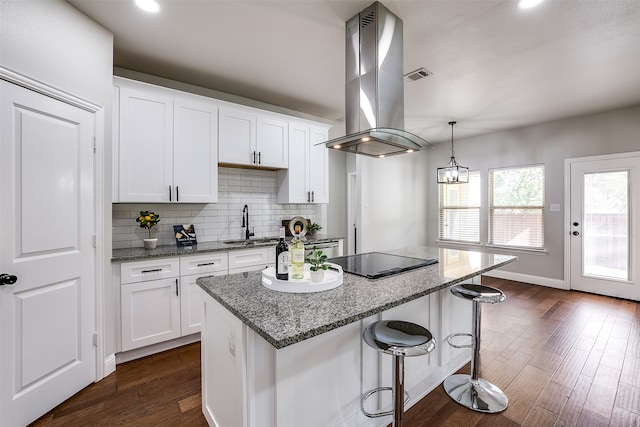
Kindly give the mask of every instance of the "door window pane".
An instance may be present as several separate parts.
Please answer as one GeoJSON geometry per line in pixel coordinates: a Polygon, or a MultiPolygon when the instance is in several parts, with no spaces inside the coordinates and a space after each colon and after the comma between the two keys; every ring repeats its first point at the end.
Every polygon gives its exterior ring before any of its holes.
{"type": "Polygon", "coordinates": [[[625,280],[629,279],[629,199],[628,171],[617,171],[615,172],[594,173],[584,174],[584,214],[582,231],[583,235],[583,271],[585,275],[597,276],[625,280]]]}

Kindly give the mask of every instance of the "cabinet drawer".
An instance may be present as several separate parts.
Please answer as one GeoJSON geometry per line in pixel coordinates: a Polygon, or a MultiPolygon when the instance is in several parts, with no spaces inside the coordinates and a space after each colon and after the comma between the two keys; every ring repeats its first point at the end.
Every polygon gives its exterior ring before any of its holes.
{"type": "Polygon", "coordinates": [[[121,263],[121,284],[147,281],[168,278],[179,277],[179,259],[177,258],[169,258],[148,260],[137,262],[121,263]]]}
{"type": "MultiPolygon", "coordinates": [[[[275,247],[265,247],[265,248],[261,248],[241,250],[233,251],[229,252],[229,271],[241,268],[256,266],[264,266],[275,263],[275,247]]],[[[243,271],[249,271],[248,269],[243,271]]]]}
{"type": "Polygon", "coordinates": [[[216,252],[203,255],[185,256],[180,257],[180,272],[181,276],[192,275],[196,274],[199,275],[206,273],[227,272],[228,268],[228,252],[216,252]]]}

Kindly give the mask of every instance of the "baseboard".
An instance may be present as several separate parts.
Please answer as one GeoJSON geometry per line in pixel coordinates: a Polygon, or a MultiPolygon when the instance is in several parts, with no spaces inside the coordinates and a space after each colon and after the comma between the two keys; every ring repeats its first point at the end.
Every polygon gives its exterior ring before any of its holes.
{"type": "Polygon", "coordinates": [[[116,368],[116,358],[115,354],[110,354],[112,355],[107,356],[104,361],[104,376],[102,377],[106,377],[112,373],[115,372],[116,368]]]}
{"type": "Polygon", "coordinates": [[[163,342],[136,349],[124,352],[120,352],[115,355],[117,364],[126,362],[151,355],[157,353],[179,347],[185,345],[200,341],[200,333],[196,333],[190,335],[163,342]]]}
{"type": "Polygon", "coordinates": [[[482,274],[485,276],[498,278],[515,281],[527,283],[559,289],[570,290],[569,289],[564,280],[554,279],[543,277],[512,272],[495,270],[493,270],[482,274]]]}

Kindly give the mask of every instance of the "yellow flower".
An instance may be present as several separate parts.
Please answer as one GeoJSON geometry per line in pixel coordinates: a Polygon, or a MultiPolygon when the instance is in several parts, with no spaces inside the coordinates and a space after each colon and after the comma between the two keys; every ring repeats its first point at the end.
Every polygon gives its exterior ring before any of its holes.
{"type": "Polygon", "coordinates": [[[151,216],[147,216],[146,215],[145,220],[150,221],[151,220],[151,216]]]}

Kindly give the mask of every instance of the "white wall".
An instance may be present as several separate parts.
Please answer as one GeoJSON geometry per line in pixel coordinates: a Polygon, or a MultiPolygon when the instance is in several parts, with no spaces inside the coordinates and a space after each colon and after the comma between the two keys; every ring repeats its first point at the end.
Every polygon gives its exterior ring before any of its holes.
{"type": "MultiPolygon", "coordinates": [[[[483,209],[481,216],[481,241],[487,243],[487,171],[491,168],[538,164],[545,164],[545,246],[547,253],[543,255],[534,255],[524,252],[499,251],[516,255],[520,259],[501,270],[557,280],[564,280],[564,208],[564,159],[578,157],[636,151],[640,149],[640,106],[612,111],[553,122],[461,140],[454,139],[456,159],[460,164],[481,172],[483,209]],[[549,212],[550,203],[561,204],[561,212],[549,212]]],[[[436,245],[438,229],[438,194],[436,180],[436,169],[450,161],[450,143],[441,143],[429,152],[426,165],[429,171],[428,220],[428,245],[436,245]]],[[[462,121],[457,126],[465,126],[462,121]]]]}
{"type": "Polygon", "coordinates": [[[423,150],[412,154],[403,154],[381,159],[360,155],[356,155],[356,170],[360,197],[357,253],[395,249],[413,246],[425,246],[427,241],[427,187],[425,163],[428,151],[423,150]]]}
{"type": "MultiPolygon", "coordinates": [[[[159,245],[175,245],[173,224],[194,224],[198,242],[220,241],[235,239],[244,239],[244,231],[241,227],[243,206],[246,204],[249,208],[250,230],[255,233],[255,237],[277,237],[283,219],[290,219],[295,216],[301,216],[318,223],[323,227],[319,234],[327,234],[326,221],[323,221],[323,205],[303,204],[277,204],[277,182],[276,171],[270,171],[220,167],[218,175],[219,203],[205,204],[181,203],[177,204],[133,204],[129,203],[113,204],[113,248],[143,247],[142,239],[148,237],[147,229],[141,229],[135,221],[140,210],[150,210],[160,215],[160,222],[151,235],[159,239],[159,245]]],[[[336,237],[342,236],[331,234],[336,237]]]]}
{"type": "MultiPolygon", "coordinates": [[[[103,152],[103,189],[105,201],[111,200],[111,142],[113,39],[112,34],[62,0],[39,0],[32,1],[0,0],[0,65],[53,87],[104,107],[104,123],[103,146],[97,148],[103,152]]],[[[115,325],[114,312],[107,309],[113,306],[112,296],[108,291],[112,289],[110,264],[111,252],[111,203],[105,203],[103,212],[104,222],[100,224],[105,241],[99,243],[103,247],[105,269],[103,277],[105,288],[107,326],[115,325]]],[[[115,352],[115,328],[107,328],[105,340],[107,353],[115,352]]]]}

